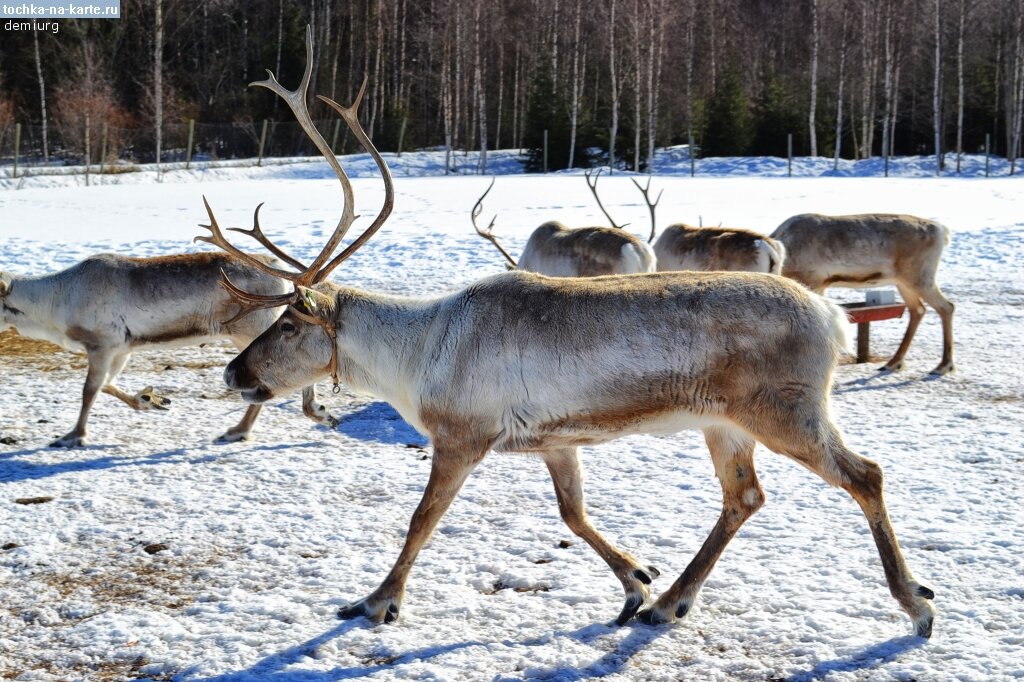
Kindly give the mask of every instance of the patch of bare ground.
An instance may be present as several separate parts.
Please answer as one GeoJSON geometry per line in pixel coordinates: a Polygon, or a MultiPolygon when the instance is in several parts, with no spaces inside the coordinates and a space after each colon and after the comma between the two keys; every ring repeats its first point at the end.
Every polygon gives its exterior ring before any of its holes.
{"type": "Polygon", "coordinates": [[[12,329],[0,333],[0,366],[23,368],[27,366],[43,371],[50,372],[68,370],[81,370],[87,368],[87,358],[83,355],[69,352],[52,343],[20,336],[12,329]]]}
{"type": "MultiPolygon", "coordinates": [[[[93,611],[80,617],[65,618],[47,627],[58,631],[119,608],[139,608],[175,611],[187,607],[204,591],[216,584],[217,567],[226,561],[239,556],[242,552],[221,550],[205,556],[173,555],[162,550],[153,552],[157,544],[140,542],[131,550],[97,565],[103,567],[73,572],[40,572],[32,575],[32,580],[54,589],[58,597],[48,603],[40,603],[40,592],[35,593],[31,605],[7,604],[4,609],[15,619],[22,619],[33,609],[43,605],[59,611],[60,602],[71,600],[92,604],[93,611]]],[[[80,679],[101,682],[141,679],[170,680],[172,676],[139,672],[150,663],[144,656],[132,655],[131,650],[138,642],[125,642],[118,653],[111,653],[113,660],[69,664],[59,662],[60,647],[54,650],[54,660],[18,658],[15,652],[13,666],[0,671],[0,679],[15,679],[28,672],[45,672],[62,679],[80,679]]]]}
{"type": "Polygon", "coordinates": [[[101,568],[69,573],[56,572],[36,574],[35,579],[55,589],[62,599],[74,598],[92,602],[96,606],[97,614],[118,606],[139,607],[160,607],[173,610],[182,608],[192,603],[198,591],[197,584],[210,585],[211,569],[225,560],[225,554],[220,552],[201,558],[163,553],[169,547],[161,543],[141,543],[126,558],[112,562],[101,568]]]}

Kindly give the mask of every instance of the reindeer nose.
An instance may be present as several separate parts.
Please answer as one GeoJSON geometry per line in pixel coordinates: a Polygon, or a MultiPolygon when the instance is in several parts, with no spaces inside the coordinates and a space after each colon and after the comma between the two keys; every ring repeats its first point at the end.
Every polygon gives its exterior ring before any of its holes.
{"type": "Polygon", "coordinates": [[[243,390],[251,387],[255,384],[241,356],[232,360],[224,370],[224,380],[227,386],[233,390],[243,390]]]}

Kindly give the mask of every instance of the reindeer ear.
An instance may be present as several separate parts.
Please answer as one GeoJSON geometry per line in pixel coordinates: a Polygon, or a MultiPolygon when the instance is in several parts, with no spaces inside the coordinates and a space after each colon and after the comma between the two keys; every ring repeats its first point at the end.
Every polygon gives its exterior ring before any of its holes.
{"type": "Polygon", "coordinates": [[[335,306],[335,302],[333,298],[315,290],[298,285],[297,290],[300,299],[294,304],[297,309],[304,313],[326,320],[332,320],[335,306]]]}

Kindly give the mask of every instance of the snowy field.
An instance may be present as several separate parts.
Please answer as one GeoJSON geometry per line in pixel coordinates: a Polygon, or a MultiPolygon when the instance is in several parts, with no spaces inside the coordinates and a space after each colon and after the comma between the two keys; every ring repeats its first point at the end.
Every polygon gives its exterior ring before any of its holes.
{"type": "MultiPolygon", "coordinates": [[[[940,220],[955,231],[938,278],[956,308],[957,373],[938,379],[926,375],[941,357],[939,318],[929,311],[900,374],[880,375],[872,365],[842,365],[837,373],[833,408],[851,446],[884,466],[889,510],[912,570],[936,591],[938,615],[930,642],[912,637],[910,623],[891,597],[866,523],[854,501],[790,461],[758,448],[759,473],[769,501],[727,548],[689,617],[669,627],[610,626],[622,603],[621,586],[601,559],[562,524],[546,469],[537,458],[492,455],[476,469],[412,571],[400,621],[384,626],[334,619],[338,607],[370,593],[392,565],[428,475],[430,446],[384,403],[320,385],[325,401],[342,423],[332,431],[304,419],[298,395],[267,406],[250,443],[211,444],[245,409],[220,381],[222,368],[235,352],[226,346],[136,353],[119,384],[132,392],[150,384],[174,401],[168,413],[134,412],[109,396],[99,397],[90,422],[91,446],[66,452],[45,447],[74,424],[84,375],[84,358],[5,334],[0,343],[0,679],[320,682],[345,679],[542,680],[999,680],[1024,677],[1024,262],[1024,179],[704,177],[665,176],[653,180],[664,191],[659,220],[746,227],[767,232],[796,212],[905,212],[940,220]]],[[[264,200],[263,229],[279,243],[308,259],[340,215],[340,192],[322,162],[296,166],[196,172],[169,181],[86,187],[74,179],[0,193],[0,269],[23,274],[49,273],[103,250],[143,256],[192,250],[205,192],[223,225],[249,226],[253,207],[264,200]]],[[[720,491],[700,433],[632,437],[583,451],[591,518],[614,543],[662,570],[652,593],[666,589],[699,548],[720,512],[720,491]]],[[[371,289],[420,295],[447,291],[504,268],[499,254],[471,231],[468,211],[489,180],[479,177],[398,177],[395,214],[377,237],[333,275],[336,280],[371,289]]],[[[533,227],[550,218],[577,225],[603,223],[580,176],[500,176],[483,212],[498,215],[495,231],[516,256],[533,227]]],[[[626,176],[600,180],[608,210],[640,235],[648,230],[646,208],[626,176]]],[[[375,214],[383,193],[377,179],[354,180],[361,226],[375,214]]],[[[873,351],[884,361],[902,336],[905,320],[872,324],[873,351]]]]}

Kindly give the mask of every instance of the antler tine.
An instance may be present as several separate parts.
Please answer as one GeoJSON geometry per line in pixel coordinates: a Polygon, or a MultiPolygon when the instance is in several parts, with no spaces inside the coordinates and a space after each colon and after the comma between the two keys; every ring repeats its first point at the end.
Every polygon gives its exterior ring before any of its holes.
{"type": "Polygon", "coordinates": [[[491,183],[478,200],[471,211],[471,220],[475,230],[479,235],[492,243],[499,251],[511,266],[513,268],[517,268],[517,263],[500,244],[497,239],[493,234],[493,228],[497,215],[494,216],[485,230],[480,228],[475,220],[482,213],[482,203],[484,199],[491,190],[496,182],[496,178],[492,178],[491,183]]]}
{"type": "Polygon", "coordinates": [[[261,202],[254,211],[253,224],[253,228],[249,230],[234,227],[226,228],[230,231],[235,231],[253,238],[277,257],[291,265],[301,272],[306,269],[305,265],[285,252],[270,241],[266,237],[262,232],[259,222],[259,213],[265,202],[261,202]]]}
{"type": "Polygon", "coordinates": [[[324,281],[335,268],[346,260],[367,242],[380,228],[391,214],[394,204],[394,185],[392,176],[389,168],[379,152],[367,135],[358,120],[358,110],[366,90],[367,80],[365,77],[353,103],[350,107],[345,107],[330,98],[318,95],[318,98],[333,108],[343,119],[354,135],[374,160],[381,174],[385,189],[385,197],[381,210],[368,228],[339,254],[317,273],[314,279],[316,283],[324,281]]]}
{"type": "Polygon", "coordinates": [[[620,225],[615,222],[605,208],[602,203],[597,192],[597,183],[603,169],[599,168],[595,176],[590,170],[585,171],[585,176],[587,184],[595,198],[600,208],[608,220],[614,228],[621,229],[625,228],[630,223],[627,223],[620,225]],[[590,181],[592,174],[594,178],[594,182],[592,184],[590,181]]]}
{"type": "Polygon", "coordinates": [[[261,295],[252,293],[240,288],[231,281],[226,272],[222,270],[220,284],[241,306],[241,310],[228,320],[221,324],[229,324],[257,310],[277,307],[294,303],[298,297],[297,290],[286,294],[270,295],[261,295]]]}
{"type": "Polygon", "coordinates": [[[650,212],[651,220],[651,231],[648,242],[652,242],[656,233],[655,214],[655,210],[665,189],[663,189],[659,192],[658,197],[652,204],[648,196],[652,178],[649,174],[645,187],[641,187],[635,178],[630,178],[633,183],[642,194],[650,212]]]}
{"type": "Polygon", "coordinates": [[[342,216],[334,232],[319,254],[308,267],[304,268],[302,284],[306,285],[323,280],[318,278],[318,274],[342,240],[356,218],[354,211],[354,194],[348,177],[324,138],[317,129],[309,113],[306,101],[306,97],[313,67],[313,53],[312,30],[307,24],[306,39],[306,65],[302,81],[296,90],[290,91],[281,86],[271,71],[267,70],[268,76],[267,80],[250,83],[250,85],[267,88],[282,98],[289,106],[300,125],[334,171],[342,186],[344,198],[344,208],[342,216]]]}
{"type": "Polygon", "coordinates": [[[210,230],[211,236],[202,235],[196,236],[193,241],[209,243],[218,247],[246,263],[268,274],[297,283],[303,283],[302,274],[273,267],[250,254],[241,251],[227,240],[221,231],[207,198],[203,194],[203,202],[209,217],[210,225],[199,224],[200,227],[210,230]]]}

